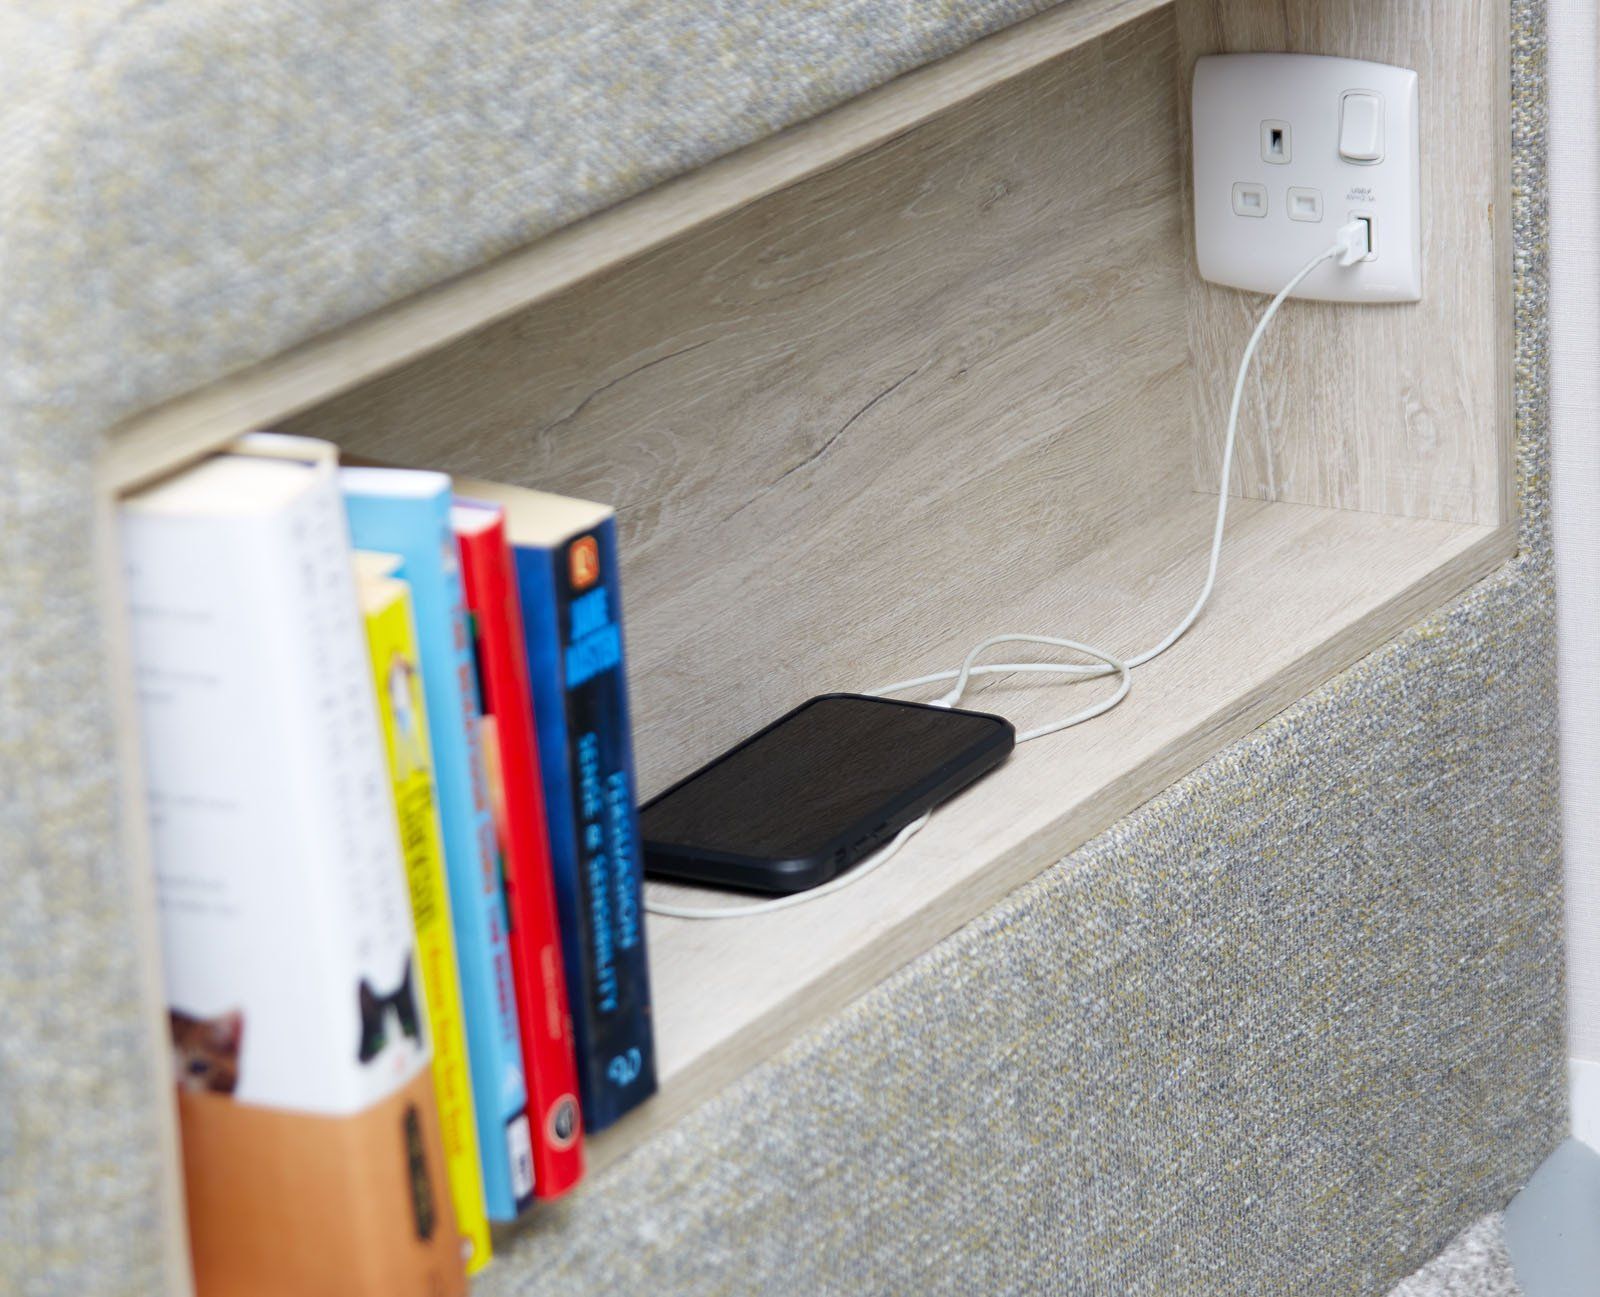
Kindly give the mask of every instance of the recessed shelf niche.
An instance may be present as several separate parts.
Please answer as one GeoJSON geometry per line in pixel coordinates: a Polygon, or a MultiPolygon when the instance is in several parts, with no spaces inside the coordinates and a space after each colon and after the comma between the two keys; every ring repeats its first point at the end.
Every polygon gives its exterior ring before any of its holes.
{"type": "MultiPolygon", "coordinates": [[[[662,1094],[592,1145],[597,1168],[665,1125],[1231,742],[1494,567],[1512,553],[1503,12],[1474,0],[1472,20],[1430,21],[1441,5],[1198,0],[1169,4],[1077,0],[484,269],[135,420],[112,436],[102,467],[104,500],[260,425],[328,438],[356,453],[607,500],[619,507],[638,755],[647,794],[816,691],[863,688],[956,663],[970,643],[1001,630],[1063,634],[1137,651],[1183,613],[1202,580],[1227,385],[1261,299],[1204,285],[1194,273],[1186,207],[1185,76],[1200,52],[1292,47],[1417,66],[1423,77],[1429,195],[1446,164],[1478,186],[1455,209],[1427,197],[1425,300],[1413,307],[1289,306],[1261,355],[1247,406],[1233,511],[1215,600],[1188,638],[1138,675],[1129,700],[1092,724],[1033,744],[941,812],[895,863],[843,895],[775,916],[722,924],[650,921],[662,1094]]],[[[1069,711],[1110,686],[990,678],[973,699],[1026,725],[1069,711]]]]}

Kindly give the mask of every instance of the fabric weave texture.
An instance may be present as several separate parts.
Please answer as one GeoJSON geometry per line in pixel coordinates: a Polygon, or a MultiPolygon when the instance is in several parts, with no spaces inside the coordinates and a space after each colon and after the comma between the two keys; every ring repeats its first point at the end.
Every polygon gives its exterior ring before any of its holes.
{"type": "MultiPolygon", "coordinates": [[[[1379,1294],[1512,1194],[1563,1132],[1559,857],[1546,421],[1542,1],[1513,0],[1519,555],[1500,572],[1226,751],[589,1184],[506,1239],[478,1292],[1379,1294]]],[[[0,1292],[143,1294],[163,1285],[152,1112],[168,1084],[141,1017],[117,840],[115,768],[90,546],[95,451],[117,420],[425,287],[1047,7],[1044,3],[766,0],[710,5],[613,0],[363,5],[350,0],[19,0],[0,19],[0,727],[0,1292]]]]}

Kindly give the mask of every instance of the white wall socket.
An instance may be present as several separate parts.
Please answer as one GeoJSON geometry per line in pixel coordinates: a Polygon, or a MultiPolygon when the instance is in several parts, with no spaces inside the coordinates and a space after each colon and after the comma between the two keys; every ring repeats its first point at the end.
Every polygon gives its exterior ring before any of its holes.
{"type": "Polygon", "coordinates": [[[1295,297],[1342,302],[1399,302],[1419,300],[1422,284],[1420,145],[1417,74],[1411,70],[1351,59],[1297,54],[1236,54],[1200,58],[1195,67],[1192,104],[1194,225],[1200,274],[1212,283],[1275,294],[1354,217],[1370,222],[1372,253],[1350,268],[1328,262],[1301,283],[1295,297]]]}

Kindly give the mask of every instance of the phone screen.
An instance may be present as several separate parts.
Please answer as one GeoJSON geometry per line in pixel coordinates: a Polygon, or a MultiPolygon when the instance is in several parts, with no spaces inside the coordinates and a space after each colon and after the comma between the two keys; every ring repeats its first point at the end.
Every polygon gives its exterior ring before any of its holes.
{"type": "Polygon", "coordinates": [[[946,774],[1011,741],[1011,726],[997,717],[859,696],[825,696],[809,702],[643,807],[640,826],[647,843],[689,844],[701,850],[775,860],[808,858],[917,790],[935,787],[946,774]]]}

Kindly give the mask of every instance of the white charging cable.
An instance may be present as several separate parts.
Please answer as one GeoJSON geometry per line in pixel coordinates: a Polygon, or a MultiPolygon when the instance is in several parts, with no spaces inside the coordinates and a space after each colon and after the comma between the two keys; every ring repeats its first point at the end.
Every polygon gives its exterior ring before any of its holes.
{"type": "MultiPolygon", "coordinates": [[[[1125,659],[1082,641],[1041,635],[1007,634],[991,636],[973,647],[958,668],[912,678],[867,691],[872,696],[895,694],[953,680],[952,688],[933,702],[935,706],[954,707],[963,698],[974,676],[1016,673],[1064,674],[1081,679],[1118,675],[1118,686],[1108,698],[1067,716],[1016,735],[1018,745],[1069,728],[1107,712],[1126,698],[1131,688],[1131,671],[1162,655],[1194,625],[1213,592],[1219,566],[1229,499],[1228,488],[1245,385],[1255,353],[1266,331],[1282,304],[1309,275],[1335,257],[1343,267],[1354,265],[1369,253],[1366,224],[1353,220],[1338,230],[1335,243],[1306,263],[1275,296],[1260,317],[1244,351],[1236,376],[1226,430],[1216,510],[1206,576],[1196,600],[1182,619],[1154,646],[1125,659]],[[1073,651],[1094,659],[1095,663],[1031,662],[979,665],[979,658],[996,645],[1017,643],[1039,644],[1073,651]]],[[[807,891],[747,904],[719,907],[686,906],[646,900],[647,912],[668,917],[703,920],[736,918],[768,913],[820,899],[862,879],[893,857],[931,818],[930,810],[901,830],[882,850],[831,882],[807,891]]]]}

